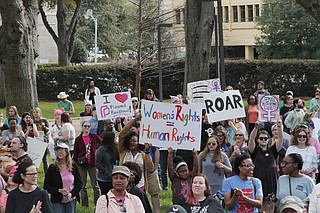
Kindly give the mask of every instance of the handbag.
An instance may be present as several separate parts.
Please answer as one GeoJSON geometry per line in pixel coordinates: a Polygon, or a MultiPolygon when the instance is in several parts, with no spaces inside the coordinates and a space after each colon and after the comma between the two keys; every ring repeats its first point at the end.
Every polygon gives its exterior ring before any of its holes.
{"type": "Polygon", "coordinates": [[[79,165],[83,165],[88,163],[88,161],[86,157],[87,156],[81,156],[83,157],[79,157],[78,160],[79,165]]]}

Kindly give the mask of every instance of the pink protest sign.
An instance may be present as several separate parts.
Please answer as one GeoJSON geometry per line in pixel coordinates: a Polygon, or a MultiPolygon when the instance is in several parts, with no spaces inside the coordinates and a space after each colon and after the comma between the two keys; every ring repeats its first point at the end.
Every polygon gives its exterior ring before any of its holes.
{"type": "Polygon", "coordinates": [[[259,121],[264,122],[277,122],[277,121],[279,118],[279,96],[277,95],[259,95],[258,99],[259,117],[259,121]]]}

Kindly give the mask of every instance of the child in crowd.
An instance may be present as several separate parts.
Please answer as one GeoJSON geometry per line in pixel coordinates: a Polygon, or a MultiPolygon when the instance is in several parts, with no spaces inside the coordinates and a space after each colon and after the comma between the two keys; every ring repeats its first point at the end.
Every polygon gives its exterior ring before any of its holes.
{"type": "Polygon", "coordinates": [[[172,204],[176,204],[178,200],[186,195],[190,187],[192,176],[196,175],[198,172],[198,160],[197,153],[194,149],[193,152],[193,168],[191,172],[189,171],[187,163],[179,156],[175,156],[177,157],[173,158],[173,150],[170,146],[170,148],[168,148],[168,173],[172,184],[171,189],[172,187],[172,204]]]}

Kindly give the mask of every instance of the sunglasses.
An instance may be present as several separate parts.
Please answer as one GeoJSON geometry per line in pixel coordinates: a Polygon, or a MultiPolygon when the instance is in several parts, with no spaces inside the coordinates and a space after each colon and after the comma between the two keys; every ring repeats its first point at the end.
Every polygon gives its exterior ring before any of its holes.
{"type": "Polygon", "coordinates": [[[133,100],[132,102],[139,102],[137,100],[133,100]]]}
{"type": "Polygon", "coordinates": [[[268,140],[268,137],[259,137],[259,140],[268,140]]]}
{"type": "Polygon", "coordinates": [[[307,138],[307,135],[299,135],[296,137],[301,138],[307,138]]]}
{"type": "Polygon", "coordinates": [[[207,145],[213,145],[213,146],[217,145],[217,143],[209,142],[208,141],[207,145]]]}
{"type": "Polygon", "coordinates": [[[120,212],[127,212],[127,211],[122,200],[121,199],[117,201],[117,205],[118,204],[120,208],[120,212]]]}
{"type": "Polygon", "coordinates": [[[235,136],[243,136],[243,134],[235,134],[235,136]]]}
{"type": "Polygon", "coordinates": [[[83,125],[83,127],[88,128],[90,128],[90,125],[83,125]]]}

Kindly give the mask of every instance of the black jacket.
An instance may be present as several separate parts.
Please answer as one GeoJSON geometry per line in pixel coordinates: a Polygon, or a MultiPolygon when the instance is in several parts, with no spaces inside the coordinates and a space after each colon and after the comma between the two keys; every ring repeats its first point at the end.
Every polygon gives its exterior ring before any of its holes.
{"type": "MultiPolygon", "coordinates": [[[[47,172],[45,176],[44,185],[44,189],[46,189],[51,196],[51,202],[54,203],[61,203],[62,198],[62,194],[57,191],[62,188],[63,188],[63,185],[61,176],[56,165],[52,163],[49,167],[47,172]]],[[[73,169],[72,173],[74,177],[74,189],[71,191],[72,197],[76,196],[78,201],[80,200],[79,193],[82,187],[82,183],[78,167],[77,166],[73,161],[72,165],[73,169]]]]}

